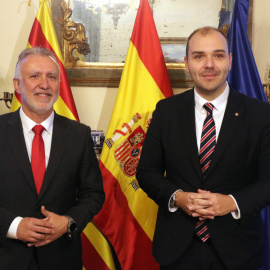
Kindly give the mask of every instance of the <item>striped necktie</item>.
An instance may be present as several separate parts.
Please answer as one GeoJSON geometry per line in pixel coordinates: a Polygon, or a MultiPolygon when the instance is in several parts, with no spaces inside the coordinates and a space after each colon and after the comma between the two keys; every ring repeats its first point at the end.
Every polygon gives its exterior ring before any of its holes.
{"type": "MultiPolygon", "coordinates": [[[[216,132],[215,123],[212,114],[214,106],[211,103],[207,103],[203,106],[207,113],[207,114],[206,118],[204,122],[202,132],[200,144],[200,155],[199,155],[202,172],[203,178],[205,179],[211,160],[212,155],[214,151],[216,143],[216,132]]],[[[204,242],[210,237],[207,226],[206,227],[205,221],[200,221],[196,224],[195,231],[196,233],[199,238],[204,242]]]]}

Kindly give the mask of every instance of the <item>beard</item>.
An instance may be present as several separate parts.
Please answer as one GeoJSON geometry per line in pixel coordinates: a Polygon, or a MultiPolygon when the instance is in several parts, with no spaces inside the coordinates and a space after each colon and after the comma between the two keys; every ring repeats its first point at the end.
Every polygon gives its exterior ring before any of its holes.
{"type": "Polygon", "coordinates": [[[43,102],[29,102],[25,95],[21,95],[21,100],[24,105],[31,111],[39,115],[43,115],[47,113],[53,109],[53,106],[54,104],[57,100],[59,96],[59,92],[58,94],[52,94],[51,99],[49,102],[44,102],[44,104],[41,103],[43,102]]]}

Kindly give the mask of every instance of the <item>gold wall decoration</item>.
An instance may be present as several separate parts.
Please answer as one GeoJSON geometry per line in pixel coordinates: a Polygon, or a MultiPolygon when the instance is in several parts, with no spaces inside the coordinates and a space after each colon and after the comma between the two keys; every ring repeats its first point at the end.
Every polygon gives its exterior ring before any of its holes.
{"type": "Polygon", "coordinates": [[[88,40],[85,33],[85,28],[82,23],[78,23],[70,19],[72,14],[72,10],[68,7],[67,3],[63,0],[61,3],[61,9],[62,17],[57,17],[56,20],[61,26],[62,40],[64,51],[63,50],[64,58],[64,63],[65,67],[75,67],[77,62],[80,58],[73,55],[75,48],[79,54],[86,55],[91,51],[90,47],[87,41],[88,40]]]}
{"type": "MultiPolygon", "coordinates": [[[[54,25],[63,56],[66,70],[69,81],[72,86],[86,86],[119,87],[120,81],[136,15],[136,9],[130,8],[126,14],[122,14],[117,24],[117,29],[115,29],[111,16],[103,12],[97,14],[85,9],[85,5],[79,4],[82,0],[51,0],[54,25]]],[[[195,29],[203,25],[208,25],[217,27],[219,23],[218,14],[223,4],[232,2],[232,0],[208,0],[206,5],[200,3],[194,6],[193,1],[187,0],[180,0],[184,2],[183,8],[179,9],[177,1],[173,0],[168,1],[162,0],[149,0],[149,4],[152,9],[162,48],[165,55],[174,56],[174,48],[177,53],[176,62],[167,61],[166,64],[173,88],[189,88],[194,85],[188,73],[182,60],[178,63],[177,59],[182,57],[180,54],[185,44],[180,41],[186,37],[195,29]]],[[[250,1],[248,31],[251,32],[252,12],[252,6],[253,0],[250,1]]],[[[104,2],[97,0],[91,0],[91,2],[96,2],[97,5],[104,2]]],[[[133,0],[135,4],[136,1],[139,5],[140,0],[133,0]]],[[[132,0],[122,0],[120,2],[127,2],[132,0]]],[[[118,0],[110,0],[113,2],[118,3],[118,0]]]]}

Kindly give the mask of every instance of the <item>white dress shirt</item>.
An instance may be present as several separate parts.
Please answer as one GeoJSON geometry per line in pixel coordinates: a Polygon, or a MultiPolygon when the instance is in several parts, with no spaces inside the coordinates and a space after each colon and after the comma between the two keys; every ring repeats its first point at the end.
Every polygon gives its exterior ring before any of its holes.
{"type": "MultiPolygon", "coordinates": [[[[32,142],[35,135],[35,134],[32,129],[37,124],[28,117],[27,117],[23,111],[22,106],[20,109],[20,116],[22,124],[24,137],[28,154],[30,163],[31,161],[32,142]]],[[[44,121],[41,124],[45,129],[42,134],[42,137],[44,141],[45,153],[45,155],[46,169],[48,164],[50,154],[53,128],[54,112],[54,110],[49,117],[44,121]]],[[[16,236],[18,226],[20,222],[23,218],[21,217],[16,217],[12,222],[7,233],[7,237],[10,238],[17,239],[17,234],[16,236]]]]}
{"type": "MultiPolygon", "coordinates": [[[[229,86],[227,82],[227,85],[223,93],[215,99],[211,101],[208,101],[203,98],[197,93],[196,88],[194,88],[195,110],[195,117],[196,135],[198,154],[199,156],[200,148],[200,143],[202,130],[204,121],[207,115],[207,113],[203,106],[207,102],[212,104],[214,107],[212,114],[213,116],[216,128],[216,143],[218,140],[218,138],[222,123],[225,111],[227,104],[229,93],[229,86]]],[[[235,199],[232,195],[230,195],[233,199],[238,209],[238,211],[232,212],[232,216],[236,219],[240,219],[240,210],[235,199]]],[[[179,208],[177,207],[170,207],[170,202],[169,205],[169,210],[170,212],[174,212],[179,208]]],[[[175,195],[175,194],[178,190],[173,193],[171,197],[175,195]]]]}

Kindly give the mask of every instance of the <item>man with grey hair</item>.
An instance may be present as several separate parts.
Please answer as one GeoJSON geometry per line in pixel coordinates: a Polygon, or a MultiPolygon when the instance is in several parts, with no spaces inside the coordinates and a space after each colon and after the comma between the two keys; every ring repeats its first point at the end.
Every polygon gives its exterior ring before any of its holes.
{"type": "Polygon", "coordinates": [[[21,97],[21,108],[15,112],[0,116],[0,158],[1,162],[0,193],[0,261],[1,269],[10,270],[18,269],[23,270],[68,269],[73,270],[82,269],[82,250],[80,234],[85,227],[101,209],[105,198],[102,182],[102,178],[94,151],[90,128],[84,125],[56,114],[52,108],[59,96],[60,78],[60,69],[55,56],[52,52],[44,48],[30,48],[22,51],[17,64],[13,81],[15,90],[21,97]]]}

